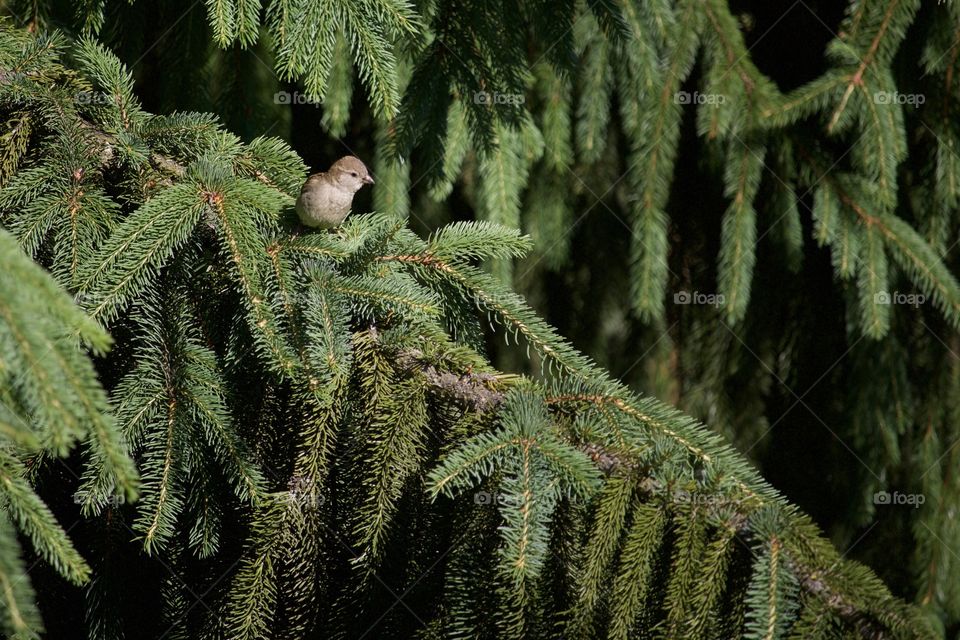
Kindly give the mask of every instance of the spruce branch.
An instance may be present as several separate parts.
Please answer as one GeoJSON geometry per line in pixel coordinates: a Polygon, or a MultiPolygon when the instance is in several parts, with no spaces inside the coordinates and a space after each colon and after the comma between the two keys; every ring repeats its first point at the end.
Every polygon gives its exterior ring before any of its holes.
{"type": "Polygon", "coordinates": [[[483,413],[495,411],[501,406],[504,400],[504,393],[500,389],[508,377],[488,373],[467,371],[461,374],[446,370],[440,370],[418,349],[406,349],[394,355],[397,362],[405,370],[418,372],[437,393],[471,410],[483,413]]]}
{"type": "MultiPolygon", "coordinates": [[[[417,350],[407,350],[396,354],[397,361],[424,378],[436,392],[466,405],[473,411],[495,414],[505,401],[506,391],[501,377],[493,374],[439,370],[417,350]]],[[[800,555],[791,551],[778,536],[771,536],[768,542],[777,555],[782,555],[789,570],[798,578],[800,586],[807,593],[822,600],[836,615],[853,625],[864,638],[886,638],[886,625],[863,611],[856,603],[857,599],[831,583],[829,573],[800,559],[800,555]]],[[[674,492],[652,477],[644,477],[634,462],[620,452],[595,443],[586,442],[578,446],[608,478],[639,475],[630,487],[640,490],[650,500],[665,500],[669,503],[683,502],[687,494],[674,492]]],[[[743,501],[712,501],[707,508],[714,510],[715,517],[729,523],[729,532],[750,537],[760,534],[750,531],[750,517],[763,506],[747,493],[743,501]]],[[[547,397],[546,401],[558,410],[570,403],[595,403],[608,401],[627,412],[628,407],[614,398],[568,397],[547,397]]],[[[780,626],[776,611],[771,610],[767,619],[769,625],[780,626]]],[[[632,577],[629,584],[639,585],[632,577]]],[[[637,595],[632,595],[630,600],[636,602],[637,595]]],[[[644,530],[649,541],[650,530],[644,530]]],[[[600,530],[610,530],[605,525],[600,530]]]]}
{"type": "MultiPolygon", "coordinates": [[[[515,11],[531,22],[509,21],[483,3],[439,3],[419,16],[405,0],[318,3],[278,0],[267,3],[264,32],[274,36],[277,68],[327,99],[321,125],[341,134],[349,124],[354,70],[371,95],[378,185],[402,186],[402,195],[373,194],[394,215],[354,213],[337,232],[289,235],[283,224],[307,168],[286,144],[263,137],[246,144],[205,114],[150,115],[139,110],[130,75],[106,48],[89,40],[80,46],[79,74],[60,66],[58,44],[24,34],[0,38],[0,60],[18,71],[0,73],[10,136],[0,136],[0,221],[0,264],[18,276],[0,284],[0,435],[15,449],[66,455],[79,440],[89,442],[81,491],[84,513],[115,519],[123,510],[106,509],[116,490],[134,498],[137,474],[125,451],[136,451],[144,481],[136,526],[150,555],[201,570],[242,553],[227,534],[248,534],[237,572],[219,594],[228,633],[240,637],[289,636],[348,635],[383,588],[405,596],[424,568],[443,567],[422,584],[439,605],[409,607],[430,615],[428,634],[539,636],[565,632],[626,638],[657,624],[669,635],[774,637],[802,629],[813,616],[867,636],[926,637],[917,611],[894,600],[871,572],[839,558],[817,530],[705,425],[613,379],[536,314],[523,298],[475,262],[490,259],[501,277],[531,249],[520,223],[546,244],[552,267],[570,260],[572,216],[583,195],[566,170],[614,185],[627,147],[627,179],[610,198],[633,210],[633,309],[648,319],[662,315],[669,255],[688,223],[674,218],[671,194],[685,119],[676,93],[698,68],[708,91],[731,98],[731,109],[697,108],[696,121],[710,163],[727,165],[723,183],[729,203],[719,237],[718,281],[729,301],[728,320],[748,318],[757,226],[767,213],[760,176],[783,177],[775,199],[788,215],[782,229],[794,258],[804,250],[796,184],[810,183],[806,162],[794,167],[790,128],[844,105],[833,133],[847,135],[855,124],[870,132],[851,151],[852,170],[823,181],[813,205],[815,239],[830,250],[838,281],[858,284],[863,330],[878,338],[899,328],[871,299],[887,286],[890,257],[956,327],[960,289],[941,256],[952,214],[942,193],[937,214],[893,215],[907,139],[903,108],[876,103],[869,90],[896,88],[890,62],[917,10],[915,0],[857,4],[844,37],[830,48],[837,67],[785,98],[753,65],[737,17],[722,1],[520,2],[515,11]],[[431,192],[443,199],[457,189],[488,221],[454,223],[422,239],[406,224],[410,167],[388,167],[391,151],[413,149],[438,163],[426,172],[431,192]],[[536,353],[537,378],[500,374],[471,346],[482,344],[482,316],[536,353]],[[92,366],[73,338],[103,356],[110,339],[62,291],[76,290],[84,307],[114,330],[123,347],[92,366]],[[507,109],[468,98],[479,90],[518,91],[530,104],[507,109]],[[497,492],[497,504],[455,503],[457,493],[479,485],[497,492]],[[545,32],[558,43],[547,64],[523,66],[545,32]],[[104,87],[105,104],[84,106],[69,98],[74,88],[104,87]],[[452,537],[464,533],[442,562],[429,555],[452,537]],[[873,57],[849,96],[844,95],[866,52],[873,57]],[[399,115],[391,121],[409,67],[415,67],[399,115]],[[423,34],[429,43],[423,52],[402,47],[423,34]],[[614,90],[620,118],[610,118],[614,90]],[[187,547],[206,563],[189,563],[187,547]]],[[[25,573],[13,527],[0,518],[0,581],[5,588],[4,631],[39,629],[32,591],[12,584],[25,573]]],[[[217,45],[249,46],[260,32],[257,0],[213,0],[206,4],[217,45]]],[[[895,404],[899,422],[880,425],[887,445],[897,456],[920,398],[896,388],[871,417],[895,404]]],[[[712,403],[714,424],[740,426],[762,402],[763,379],[756,392],[712,403]]],[[[24,529],[40,551],[67,538],[35,511],[24,529]]],[[[722,340],[708,339],[706,356],[725,365],[741,355],[722,340]]],[[[933,466],[949,453],[929,432],[917,457],[933,466]]],[[[729,389],[729,373],[711,364],[707,395],[729,389]]],[[[22,472],[14,489],[22,509],[38,501],[22,472]]],[[[98,582],[90,627],[105,630],[103,595],[98,582]]],[[[160,590],[168,613],[186,613],[181,592],[160,590]]],[[[402,635],[406,629],[389,611],[376,633],[402,635]]],[[[911,369],[880,363],[878,379],[906,377],[911,369]]],[[[931,404],[930,425],[952,421],[944,402],[931,404]]],[[[690,345],[669,336],[667,352],[686,358],[690,345]]],[[[778,342],[773,348],[786,367],[798,354],[778,342]]],[[[696,272],[687,246],[669,258],[696,272]]],[[[924,351],[923,368],[941,362],[924,351]]]]}

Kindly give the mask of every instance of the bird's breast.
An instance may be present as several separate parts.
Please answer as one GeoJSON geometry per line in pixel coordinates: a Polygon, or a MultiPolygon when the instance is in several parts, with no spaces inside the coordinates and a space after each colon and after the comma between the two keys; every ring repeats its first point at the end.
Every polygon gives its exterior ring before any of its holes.
{"type": "Polygon", "coordinates": [[[353,194],[332,185],[324,184],[315,188],[309,189],[301,193],[297,201],[297,212],[302,222],[309,226],[335,226],[341,223],[348,213],[351,207],[353,194]]]}

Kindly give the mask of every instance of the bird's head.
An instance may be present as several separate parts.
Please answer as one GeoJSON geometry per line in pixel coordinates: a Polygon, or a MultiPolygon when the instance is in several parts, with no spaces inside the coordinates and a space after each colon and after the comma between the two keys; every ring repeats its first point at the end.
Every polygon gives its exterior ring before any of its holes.
{"type": "Polygon", "coordinates": [[[329,171],[334,181],[340,188],[354,193],[361,189],[365,184],[373,184],[374,180],[370,175],[367,168],[362,161],[353,156],[346,156],[336,161],[331,167],[329,171]]]}

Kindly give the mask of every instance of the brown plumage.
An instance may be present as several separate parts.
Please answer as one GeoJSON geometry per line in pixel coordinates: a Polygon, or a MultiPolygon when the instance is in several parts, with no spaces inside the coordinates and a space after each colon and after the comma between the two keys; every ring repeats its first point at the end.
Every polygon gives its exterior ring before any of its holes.
{"type": "Polygon", "coordinates": [[[327,172],[316,173],[308,177],[303,186],[296,203],[296,209],[301,222],[308,227],[331,228],[341,224],[350,211],[354,194],[366,184],[375,183],[364,163],[354,156],[345,156],[334,163],[327,172]]]}

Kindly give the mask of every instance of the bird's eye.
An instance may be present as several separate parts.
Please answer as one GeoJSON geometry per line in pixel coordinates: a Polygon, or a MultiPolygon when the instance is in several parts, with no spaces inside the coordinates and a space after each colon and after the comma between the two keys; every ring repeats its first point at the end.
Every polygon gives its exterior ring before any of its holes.
{"type": "Polygon", "coordinates": [[[356,172],[352,172],[349,174],[353,177],[357,177],[358,174],[356,172]]]}

